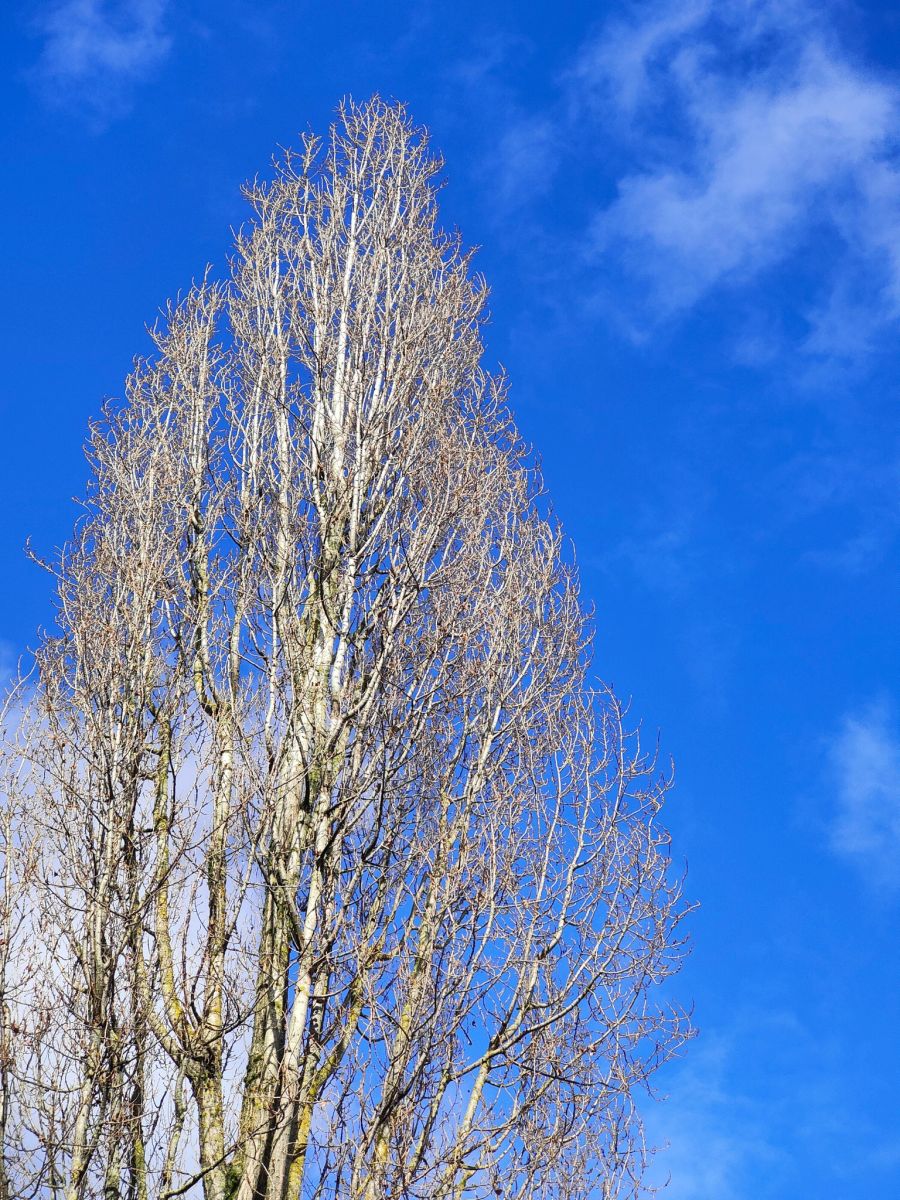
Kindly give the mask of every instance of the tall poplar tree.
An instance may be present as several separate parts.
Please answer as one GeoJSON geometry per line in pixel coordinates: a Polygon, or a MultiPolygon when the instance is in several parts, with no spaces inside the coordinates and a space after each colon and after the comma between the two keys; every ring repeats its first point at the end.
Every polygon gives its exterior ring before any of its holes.
{"type": "Polygon", "coordinates": [[[611,692],[590,684],[590,629],[558,526],[546,515],[541,482],[507,409],[506,384],[481,366],[486,292],[458,238],[439,227],[435,195],[441,164],[403,108],[376,100],[343,106],[326,142],[310,137],[279,161],[273,181],[246,187],[253,210],[224,280],[205,279],[169,308],[144,359],[89,436],[90,488],[72,539],[55,563],[58,632],[39,645],[34,672],[9,703],[3,758],[0,1127],[4,1142],[0,1197],[334,1200],[615,1197],[637,1194],[645,1158],[637,1102],[656,1069],[688,1036],[686,1020],[660,1000],[658,985],[679,965],[683,908],[659,812],[668,786],[611,692]]]}

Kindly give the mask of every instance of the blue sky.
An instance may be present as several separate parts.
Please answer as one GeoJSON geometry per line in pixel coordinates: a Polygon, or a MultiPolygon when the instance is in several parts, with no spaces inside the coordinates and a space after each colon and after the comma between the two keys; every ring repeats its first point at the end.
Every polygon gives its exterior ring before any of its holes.
{"type": "Polygon", "coordinates": [[[245,216],[237,187],[304,127],[324,128],[339,97],[379,92],[408,101],[448,159],[443,213],[475,245],[493,293],[487,361],[506,366],[522,431],[540,454],[552,499],[577,548],[586,596],[597,608],[597,665],[677,760],[678,788],[670,812],[678,859],[688,860],[695,951],[677,989],[694,1006],[701,1037],[662,1082],[670,1102],[648,1112],[650,1139],[671,1144],[655,1170],[672,1200],[824,1200],[900,1196],[898,917],[900,910],[900,655],[896,622],[900,528],[900,10],[888,5],[770,0],[684,0],[642,4],[449,2],[315,4],[284,0],[12,0],[2,46],[4,265],[0,556],[0,644],[9,665],[51,618],[49,581],[21,552],[27,535],[46,553],[66,538],[87,472],[80,446],[104,396],[115,395],[161,304],[228,252],[228,228],[245,216]]]}

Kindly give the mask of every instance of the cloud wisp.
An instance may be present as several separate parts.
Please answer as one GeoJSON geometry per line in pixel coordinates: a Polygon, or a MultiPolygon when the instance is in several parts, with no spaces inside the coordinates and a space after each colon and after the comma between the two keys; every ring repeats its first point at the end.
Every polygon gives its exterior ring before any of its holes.
{"type": "Polygon", "coordinates": [[[616,197],[596,214],[592,230],[593,251],[618,260],[625,274],[641,285],[650,316],[657,319],[681,315],[721,285],[746,285],[795,256],[819,295],[806,305],[807,349],[814,353],[859,353],[861,323],[900,318],[900,168],[896,159],[900,87],[853,63],[810,9],[799,3],[774,4],[764,0],[728,0],[720,6],[697,0],[693,3],[644,5],[629,23],[613,23],[583,49],[568,81],[574,104],[595,121],[603,119],[624,143],[634,165],[618,178],[616,197]],[[811,259],[824,238],[830,266],[811,259]]]}
{"type": "Polygon", "coordinates": [[[172,41],[165,28],[168,0],[58,0],[46,8],[35,23],[36,30],[43,38],[43,49],[32,76],[44,98],[55,106],[73,108],[86,114],[93,122],[102,124],[127,110],[134,86],[147,78],[169,53],[172,41]]]}
{"type": "Polygon", "coordinates": [[[648,1113],[648,1139],[659,1151],[652,1161],[648,1183],[669,1200],[745,1200],[747,1180],[760,1171],[770,1171],[775,1157],[769,1132],[751,1100],[737,1092],[729,1075],[736,1049],[731,1038],[711,1035],[692,1052],[691,1061],[674,1072],[667,1104],[648,1113]]]}
{"type": "Polygon", "coordinates": [[[846,715],[830,749],[830,764],[835,796],[835,808],[830,833],[831,846],[836,853],[858,867],[869,881],[879,888],[895,890],[900,886],[900,731],[892,725],[889,712],[884,705],[876,704],[862,711],[846,715]]]}

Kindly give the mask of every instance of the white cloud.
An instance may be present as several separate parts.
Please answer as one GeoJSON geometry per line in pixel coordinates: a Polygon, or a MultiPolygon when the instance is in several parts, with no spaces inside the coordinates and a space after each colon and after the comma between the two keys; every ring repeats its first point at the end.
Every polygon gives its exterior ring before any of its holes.
{"type": "Polygon", "coordinates": [[[511,35],[495,34],[480,41],[478,52],[450,65],[444,73],[445,124],[463,120],[474,151],[471,164],[480,186],[484,186],[490,213],[502,228],[514,215],[518,234],[523,220],[528,220],[528,208],[551,188],[566,142],[566,129],[555,104],[543,112],[530,112],[521,102],[508,79],[536,49],[527,40],[511,35]]]}
{"type": "Polygon", "coordinates": [[[169,0],[56,0],[38,17],[36,27],[45,40],[34,74],[43,94],[52,102],[83,107],[96,118],[105,118],[125,108],[132,86],[144,79],[168,54],[172,41],[163,28],[169,0]]]}
{"type": "Polygon", "coordinates": [[[867,879],[881,887],[900,886],[900,731],[892,725],[889,713],[884,705],[873,705],[864,711],[846,716],[831,746],[830,759],[836,804],[831,830],[831,843],[834,850],[864,871],[867,879]]]}
{"type": "Polygon", "coordinates": [[[528,117],[520,115],[509,120],[493,152],[493,172],[499,194],[495,193],[506,214],[541,195],[549,186],[557,165],[559,132],[550,119],[528,117]]]}
{"type": "Polygon", "coordinates": [[[660,1151],[653,1157],[647,1184],[661,1189],[665,1200],[742,1200],[749,1195],[748,1182],[755,1174],[770,1170],[774,1153],[765,1124],[753,1102],[736,1090],[729,1076],[734,1049],[729,1039],[711,1037],[692,1051],[690,1063],[678,1069],[673,1081],[672,1094],[663,1106],[648,1112],[648,1134],[660,1151]]]}
{"type": "Polygon", "coordinates": [[[766,487],[769,493],[779,497],[778,519],[791,523],[810,522],[802,553],[802,562],[826,569],[835,569],[848,574],[860,574],[881,567],[895,545],[900,531],[900,459],[887,427],[876,412],[870,417],[857,413],[851,418],[855,442],[845,433],[836,444],[826,447],[814,440],[780,466],[766,487]]]}
{"type": "Polygon", "coordinates": [[[846,1181],[869,1185],[869,1195],[881,1194],[878,1182],[888,1180],[899,1147],[889,1122],[885,1127],[867,1103],[847,1107],[848,1072],[853,1075],[855,1046],[831,1040],[827,1024],[811,1023],[810,1014],[779,1003],[774,992],[754,992],[742,999],[735,995],[732,1013],[713,1029],[702,1031],[688,1058],[666,1070],[666,1100],[645,1113],[647,1138],[660,1151],[653,1157],[647,1183],[659,1189],[662,1200],[773,1200],[788,1196],[815,1197],[843,1194],[846,1181]],[[834,1188],[824,1193],[803,1186],[806,1163],[815,1163],[819,1180],[829,1180],[834,1188]]]}
{"type": "Polygon", "coordinates": [[[620,257],[628,274],[644,283],[654,312],[668,316],[685,310],[721,284],[745,284],[811,245],[814,233],[829,239],[828,264],[804,259],[802,269],[815,280],[821,298],[807,305],[808,351],[834,353],[848,297],[853,296],[855,322],[845,342],[848,354],[860,351],[860,305],[870,317],[876,303],[882,320],[900,317],[900,176],[895,160],[900,96],[898,86],[860,68],[843,53],[806,4],[733,0],[717,6],[698,0],[686,6],[668,3],[641,7],[632,23],[609,26],[582,54],[569,82],[583,109],[596,114],[611,111],[638,167],[619,178],[616,198],[595,216],[593,234],[596,251],[620,257]]]}
{"type": "Polygon", "coordinates": [[[4,691],[15,675],[17,663],[17,657],[10,642],[0,639],[0,692],[4,691]]]}
{"type": "Polygon", "coordinates": [[[602,37],[593,40],[583,47],[569,76],[569,83],[588,101],[601,103],[610,100],[621,110],[632,115],[650,90],[650,67],[659,52],[676,39],[693,30],[708,17],[711,11],[711,0],[688,0],[676,6],[657,5],[648,11],[644,20],[634,23],[612,21],[602,37]]]}

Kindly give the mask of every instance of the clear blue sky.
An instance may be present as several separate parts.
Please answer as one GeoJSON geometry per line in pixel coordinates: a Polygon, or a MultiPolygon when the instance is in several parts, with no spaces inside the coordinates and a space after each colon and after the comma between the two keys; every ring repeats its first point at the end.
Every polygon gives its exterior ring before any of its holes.
{"type": "Polygon", "coordinates": [[[678,858],[688,860],[695,950],[678,992],[694,1003],[702,1036],[663,1081],[671,1101],[648,1114],[651,1139],[672,1143],[659,1172],[671,1172],[670,1200],[885,1200],[900,1195],[898,917],[900,913],[900,711],[897,622],[900,487],[900,12],[896,6],[787,0],[675,0],[639,5],[479,1],[311,4],[301,0],[10,0],[2,45],[3,251],[0,642],[11,661],[50,619],[50,581],[22,555],[26,535],[46,552],[66,538],[87,473],[80,446],[103,397],[118,394],[132,355],[149,349],[144,330],[166,298],[228,253],[228,227],[244,217],[237,186],[307,125],[323,130],[339,97],[379,92],[408,101],[448,159],[444,214],[475,244],[494,293],[487,359],[507,366],[520,427],[540,453],[553,501],[576,545],[587,597],[597,605],[598,666],[676,758],[679,783],[670,813],[678,858]]]}

